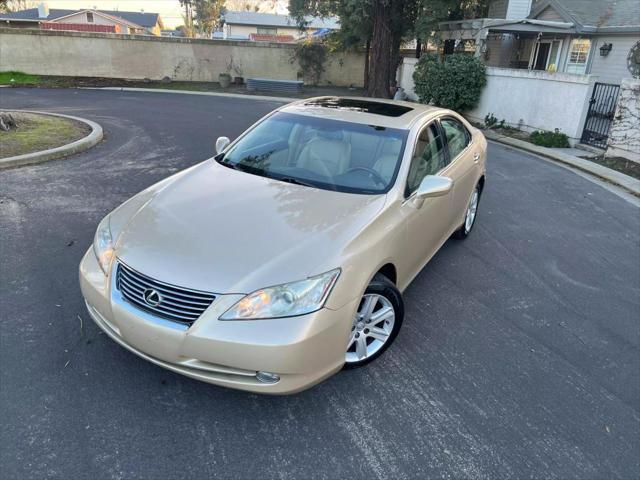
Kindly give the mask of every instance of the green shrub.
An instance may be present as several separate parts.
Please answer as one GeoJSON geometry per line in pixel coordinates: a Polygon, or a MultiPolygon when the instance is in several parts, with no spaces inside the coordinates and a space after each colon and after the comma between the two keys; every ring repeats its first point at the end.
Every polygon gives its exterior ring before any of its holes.
{"type": "Polygon", "coordinates": [[[443,63],[436,55],[423,55],[418,62],[413,76],[415,85],[415,91],[421,103],[432,103],[438,106],[459,111],[469,110],[477,105],[483,88],[486,84],[485,67],[481,61],[469,55],[461,54],[454,54],[446,57],[443,63]]]}
{"type": "Polygon", "coordinates": [[[495,117],[493,113],[490,112],[485,116],[484,121],[485,128],[489,129],[495,126],[498,122],[497,118],[495,117]]]}
{"type": "Polygon", "coordinates": [[[529,138],[532,143],[536,145],[547,147],[553,147],[566,148],[570,147],[567,135],[563,133],[556,129],[554,132],[544,131],[535,131],[530,134],[529,138]]]}
{"type": "Polygon", "coordinates": [[[327,47],[320,43],[316,43],[309,41],[298,43],[294,51],[291,59],[291,63],[298,62],[300,68],[299,75],[312,85],[317,85],[323,72],[325,71],[325,65],[327,54],[327,47]]]}

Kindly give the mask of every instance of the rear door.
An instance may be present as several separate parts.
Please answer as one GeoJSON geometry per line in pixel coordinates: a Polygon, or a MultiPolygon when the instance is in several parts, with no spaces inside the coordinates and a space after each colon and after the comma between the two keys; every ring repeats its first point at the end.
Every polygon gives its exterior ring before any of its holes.
{"type": "Polygon", "coordinates": [[[451,211],[449,228],[450,232],[461,226],[466,210],[479,175],[479,163],[480,157],[479,146],[473,143],[471,133],[460,120],[452,116],[444,116],[438,119],[443,132],[449,159],[449,164],[438,174],[451,178],[454,183],[451,198],[451,211]]]}

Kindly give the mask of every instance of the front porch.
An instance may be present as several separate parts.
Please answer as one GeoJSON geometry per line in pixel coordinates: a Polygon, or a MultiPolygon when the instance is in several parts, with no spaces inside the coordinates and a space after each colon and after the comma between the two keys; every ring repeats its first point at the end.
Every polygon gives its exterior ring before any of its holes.
{"type": "Polygon", "coordinates": [[[591,58],[591,39],[577,35],[574,25],[566,22],[530,19],[517,20],[489,19],[484,18],[440,23],[438,35],[444,54],[470,50],[489,66],[494,67],[580,74],[588,73],[588,63],[591,58]]]}

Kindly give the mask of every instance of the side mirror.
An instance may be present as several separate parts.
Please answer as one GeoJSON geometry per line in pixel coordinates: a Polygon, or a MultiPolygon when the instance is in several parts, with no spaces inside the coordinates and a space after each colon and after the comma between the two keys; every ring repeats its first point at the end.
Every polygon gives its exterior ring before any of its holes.
{"type": "Polygon", "coordinates": [[[215,144],[216,154],[219,154],[223,152],[230,143],[230,139],[226,136],[222,136],[217,139],[215,144]]]}
{"type": "Polygon", "coordinates": [[[453,181],[447,177],[428,175],[421,182],[416,193],[415,199],[415,203],[418,208],[422,206],[422,204],[426,198],[440,197],[448,194],[451,190],[453,185],[453,181]]]}

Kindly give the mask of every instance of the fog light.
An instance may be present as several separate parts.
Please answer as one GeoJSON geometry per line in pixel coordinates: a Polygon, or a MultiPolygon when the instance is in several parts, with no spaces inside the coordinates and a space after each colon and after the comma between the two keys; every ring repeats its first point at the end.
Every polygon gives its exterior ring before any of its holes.
{"type": "Polygon", "coordinates": [[[256,377],[260,382],[268,384],[272,384],[277,383],[280,379],[279,375],[278,375],[274,373],[267,372],[259,371],[256,373],[256,377]]]}

